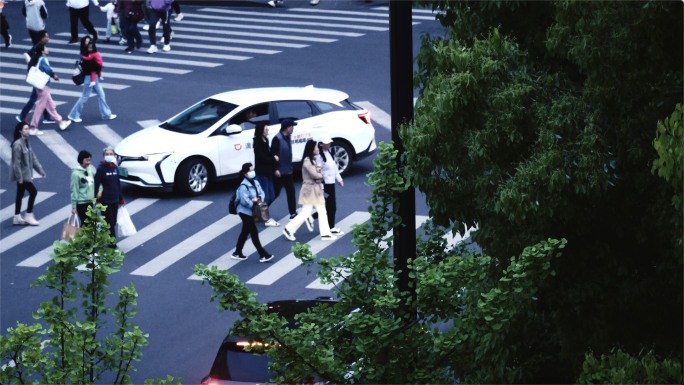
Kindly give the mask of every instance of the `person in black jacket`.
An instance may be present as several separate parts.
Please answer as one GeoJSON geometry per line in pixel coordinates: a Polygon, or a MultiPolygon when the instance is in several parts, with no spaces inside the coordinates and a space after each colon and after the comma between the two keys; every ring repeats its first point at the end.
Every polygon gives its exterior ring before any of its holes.
{"type": "MultiPolygon", "coordinates": [[[[269,206],[275,198],[273,179],[276,163],[278,160],[278,155],[272,155],[268,139],[268,135],[269,131],[266,122],[258,122],[255,127],[255,133],[253,146],[255,158],[255,165],[256,179],[259,183],[264,191],[264,200],[269,206]]],[[[279,226],[280,224],[271,218],[265,222],[265,226],[279,226]]]]}
{"type": "Polygon", "coordinates": [[[282,188],[286,189],[288,209],[290,214],[290,219],[296,218],[297,213],[296,209],[295,190],[293,176],[292,151],[291,138],[292,133],[297,123],[290,119],[284,119],[281,123],[280,132],[273,138],[271,146],[272,154],[278,156],[278,160],[276,166],[274,183],[275,199],[279,196],[282,188]]]}
{"type": "Polygon", "coordinates": [[[115,228],[116,230],[117,216],[119,206],[125,205],[125,203],[121,190],[118,168],[114,151],[112,147],[108,145],[103,152],[104,160],[98,165],[95,176],[94,186],[97,202],[107,206],[104,213],[105,220],[110,226],[109,232],[112,237],[116,237],[115,228]]]}

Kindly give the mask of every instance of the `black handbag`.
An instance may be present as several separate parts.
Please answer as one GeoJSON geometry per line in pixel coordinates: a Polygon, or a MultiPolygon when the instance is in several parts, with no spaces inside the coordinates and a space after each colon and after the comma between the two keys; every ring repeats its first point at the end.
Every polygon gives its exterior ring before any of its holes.
{"type": "Polygon", "coordinates": [[[77,59],[74,70],[72,74],[72,81],[73,81],[75,85],[82,85],[84,82],[85,78],[85,74],[82,69],[82,61],[77,59]]]}

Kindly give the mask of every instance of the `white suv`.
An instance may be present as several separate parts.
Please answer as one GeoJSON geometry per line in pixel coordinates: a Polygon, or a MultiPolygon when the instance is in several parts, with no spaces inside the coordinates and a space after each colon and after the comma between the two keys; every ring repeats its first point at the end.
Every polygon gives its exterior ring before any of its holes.
{"type": "Polygon", "coordinates": [[[330,89],[322,89],[307,86],[297,87],[258,88],[230,91],[214,95],[199,102],[157,126],[146,128],[123,139],[115,148],[119,161],[121,180],[125,183],[146,187],[168,189],[172,188],[186,195],[200,195],[216,180],[238,177],[241,165],[246,162],[254,162],[253,141],[255,123],[268,122],[270,140],[279,132],[281,121],[288,118],[297,122],[292,135],[293,162],[300,166],[305,141],[312,139],[317,140],[324,135],[333,139],[332,149],[341,173],[345,175],[353,161],[369,156],[376,151],[375,132],[368,111],[351,103],[346,93],[330,89]]]}

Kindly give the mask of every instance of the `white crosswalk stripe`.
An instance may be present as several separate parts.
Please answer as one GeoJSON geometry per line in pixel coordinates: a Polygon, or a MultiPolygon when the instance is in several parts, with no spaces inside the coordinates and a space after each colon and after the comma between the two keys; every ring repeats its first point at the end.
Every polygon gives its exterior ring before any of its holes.
{"type": "MultiPolygon", "coordinates": [[[[323,284],[319,278],[318,278],[305,287],[308,289],[330,290],[334,287],[335,283],[327,284],[323,284]]],[[[426,216],[416,215],[416,229],[418,229],[427,221],[428,217],[426,216]]],[[[348,272],[342,271],[340,273],[342,277],[348,276],[348,272]]],[[[380,247],[387,247],[383,240],[380,247]]],[[[388,237],[392,235],[391,233],[387,233],[384,237],[388,237]]]]}
{"type": "MultiPolygon", "coordinates": [[[[289,272],[301,265],[301,261],[295,257],[292,252],[259,274],[248,281],[247,284],[262,285],[269,285],[281,278],[289,272]]],[[[336,224],[345,232],[350,232],[352,224],[362,223],[370,218],[370,214],[362,212],[355,212],[336,224]]],[[[309,242],[311,252],[316,254],[337,241],[323,241],[317,237],[309,242]]]]}
{"type": "MultiPolygon", "coordinates": [[[[343,39],[360,37],[373,32],[385,32],[389,30],[388,7],[377,7],[364,11],[329,10],[317,8],[291,8],[274,12],[238,9],[227,7],[200,7],[184,12],[185,17],[181,23],[172,22],[173,37],[171,51],[154,55],[140,54],[144,49],[132,55],[123,52],[123,47],[117,44],[99,44],[98,48],[106,62],[105,80],[101,83],[105,90],[122,90],[134,86],[139,82],[155,82],[167,75],[182,75],[201,68],[213,68],[225,65],[230,62],[250,60],[267,55],[275,55],[290,49],[304,48],[314,44],[329,44],[343,39]]],[[[25,82],[26,65],[23,52],[31,48],[28,39],[12,42],[17,51],[3,52],[3,59],[0,64],[3,93],[0,97],[0,114],[19,114],[31,89],[25,82]]],[[[66,44],[71,33],[65,30],[51,33],[50,62],[56,73],[64,80],[52,83],[51,91],[57,105],[72,104],[81,94],[82,89],[71,84],[70,78],[76,58],[75,47],[66,44]]],[[[435,21],[431,10],[414,9],[414,24],[424,21],[435,21]]],[[[105,29],[99,26],[98,31],[104,35],[105,29]]],[[[116,35],[113,40],[118,43],[116,35]]]]}
{"type": "MultiPolygon", "coordinates": [[[[129,56],[119,44],[98,44],[106,64],[102,86],[108,91],[125,90],[142,83],[152,83],[171,75],[184,75],[194,71],[228,65],[232,61],[252,60],[318,44],[330,44],[341,40],[361,37],[369,33],[389,31],[388,9],[379,8],[364,12],[310,8],[293,8],[276,12],[259,12],[218,7],[201,7],[186,13],[182,23],[173,23],[172,51],[152,55],[144,54],[144,49],[129,56]]],[[[119,240],[118,249],[146,259],[128,274],[143,277],[154,277],[190,256],[197,262],[224,269],[234,268],[241,261],[230,259],[234,246],[220,255],[203,255],[204,245],[223,236],[228,232],[238,232],[241,224],[239,216],[227,214],[184,239],[175,239],[156,255],[146,255],[145,244],[157,239],[168,239],[169,232],[183,225],[197,212],[211,208],[214,202],[202,200],[189,200],[168,211],[155,208],[159,199],[135,198],[126,205],[131,216],[140,215],[152,220],[133,236],[119,240]]],[[[3,91],[0,95],[0,114],[19,114],[32,89],[25,81],[26,65],[23,53],[30,48],[30,40],[13,41],[14,51],[4,51],[0,63],[0,79],[3,91]]],[[[81,95],[83,88],[73,85],[70,79],[76,57],[77,47],[66,45],[70,33],[63,29],[51,33],[50,64],[62,79],[51,84],[51,93],[57,105],[71,106],[81,95]]],[[[0,244],[0,255],[10,251],[14,254],[19,253],[17,246],[40,239],[50,238],[46,231],[54,232],[54,240],[59,239],[59,230],[71,211],[71,206],[50,204],[52,212],[38,217],[41,225],[16,228],[9,234],[3,234],[0,244]]],[[[273,285],[299,267],[299,262],[291,253],[283,257],[278,254],[272,263],[263,264],[264,270],[252,277],[244,277],[247,283],[253,285],[273,285]]],[[[32,139],[41,142],[69,169],[76,166],[78,149],[69,144],[59,130],[45,127],[44,134],[32,139]]],[[[314,253],[331,253],[351,238],[351,226],[369,220],[367,212],[352,212],[336,224],[345,232],[344,238],[331,242],[321,241],[317,235],[307,242],[314,253]]],[[[107,122],[84,123],[82,135],[91,135],[104,145],[115,145],[123,139],[107,122]]],[[[17,267],[38,268],[50,262],[53,246],[45,244],[35,255],[22,255],[17,267]]],[[[260,227],[260,240],[267,250],[278,242],[291,243],[283,238],[281,227],[260,227]]],[[[370,111],[375,124],[390,129],[391,117],[372,103],[363,101],[356,103],[370,111]]],[[[2,220],[10,220],[14,213],[14,188],[9,191],[0,190],[0,194],[11,196],[0,212],[2,220]]],[[[44,206],[56,199],[68,201],[69,197],[39,190],[35,205],[44,206]]],[[[8,166],[11,161],[10,141],[0,135],[0,159],[8,166]]],[[[258,255],[249,239],[242,252],[250,257],[245,263],[258,263],[258,255]]],[[[414,11],[414,23],[434,18],[427,13],[414,11]]],[[[151,119],[136,122],[142,128],[158,124],[159,120],[151,119]]],[[[313,289],[330,290],[315,280],[307,286],[313,289]]],[[[301,239],[309,239],[305,229],[300,232],[301,239]]],[[[278,220],[284,224],[289,220],[287,216],[278,220]]],[[[199,280],[197,276],[191,275],[186,279],[199,280]]],[[[425,219],[417,218],[418,225],[425,219]]]]}
{"type": "MultiPolygon", "coordinates": [[[[17,266],[26,267],[40,267],[51,260],[50,256],[53,250],[53,246],[51,245],[32,256],[20,262],[17,266]]],[[[126,205],[129,214],[132,215],[151,205],[157,201],[157,199],[139,198],[126,205]]],[[[51,218],[57,215],[60,219],[59,220],[64,222],[68,217],[71,209],[70,205],[66,207],[70,211],[60,210],[55,212],[49,216],[51,218]]],[[[41,219],[41,226],[46,225],[45,221],[41,219]]]]}
{"type": "Polygon", "coordinates": [[[184,240],[131,273],[133,275],[154,276],[163,270],[196,250],[205,243],[207,239],[212,239],[217,237],[228,231],[241,223],[239,216],[227,214],[228,215],[221,220],[213,223],[196,233],[191,237],[184,240]]]}

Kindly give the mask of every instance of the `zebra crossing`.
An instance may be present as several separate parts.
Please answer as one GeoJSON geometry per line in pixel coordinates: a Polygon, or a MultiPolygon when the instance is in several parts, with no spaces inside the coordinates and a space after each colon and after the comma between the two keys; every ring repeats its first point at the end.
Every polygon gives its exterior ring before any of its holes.
{"type": "MultiPolygon", "coordinates": [[[[389,27],[388,7],[376,7],[363,12],[355,11],[295,8],[278,13],[268,13],[226,8],[194,7],[184,11],[184,21],[173,24],[172,51],[151,55],[138,52],[132,55],[124,54],[122,46],[101,44],[97,47],[106,60],[105,80],[102,84],[106,91],[124,91],[141,84],[158,82],[171,75],[186,75],[203,69],[220,67],[235,61],[253,60],[319,44],[329,44],[344,39],[358,38],[370,33],[387,31],[389,27]]],[[[150,223],[140,227],[135,235],[118,241],[118,248],[126,253],[133,253],[141,264],[127,273],[133,276],[151,278],[190,258],[195,263],[203,263],[223,269],[235,268],[240,262],[229,258],[234,249],[211,256],[202,256],[205,260],[196,260],[197,252],[206,244],[230,232],[239,232],[240,219],[227,213],[205,225],[190,237],[178,239],[160,249],[159,255],[147,255],[145,244],[156,241],[178,228],[187,228],[192,215],[213,209],[218,202],[196,199],[184,202],[169,210],[156,210],[155,206],[163,204],[159,199],[142,197],[131,198],[126,206],[135,223],[150,223]]],[[[14,265],[20,268],[42,268],[51,261],[53,242],[59,238],[59,231],[72,207],[60,204],[69,200],[56,192],[39,191],[35,204],[41,225],[16,228],[2,234],[0,255],[11,256],[14,265]],[[23,253],[24,245],[31,245],[29,256],[23,253]]],[[[30,49],[30,41],[16,39],[11,50],[4,50],[0,62],[0,114],[18,115],[32,89],[25,81],[26,65],[23,53],[30,49]]],[[[54,70],[63,80],[52,84],[51,93],[56,104],[71,106],[81,95],[81,89],[73,85],[69,79],[72,72],[77,48],[66,45],[70,34],[66,30],[51,32],[50,62],[54,70]]],[[[57,130],[45,130],[43,135],[34,137],[68,169],[75,168],[78,151],[57,130]]],[[[250,285],[273,285],[299,267],[300,263],[291,253],[275,260],[254,276],[244,279],[250,285]]],[[[333,242],[323,242],[316,238],[307,242],[316,254],[351,238],[351,225],[368,221],[369,213],[357,211],[339,219],[338,225],[347,235],[333,242]]],[[[111,126],[104,124],[83,124],[85,130],[79,135],[89,135],[104,145],[115,145],[123,139],[111,126]]],[[[376,128],[390,129],[391,116],[367,100],[354,102],[372,112],[376,128]]],[[[6,225],[14,213],[14,189],[0,189],[1,202],[0,217],[6,225]]],[[[282,227],[260,229],[260,238],[264,246],[282,241],[282,227]]],[[[11,162],[10,144],[6,136],[0,136],[0,159],[7,167],[11,162]]],[[[414,24],[435,20],[430,11],[414,10],[414,24]]],[[[316,280],[305,284],[307,288],[329,290],[330,286],[316,280]]],[[[137,121],[140,128],[158,124],[156,119],[137,121]]],[[[257,252],[248,241],[243,252],[248,255],[257,252]]],[[[416,224],[421,225],[427,218],[419,217],[416,224]]],[[[199,280],[195,275],[189,275],[186,280],[199,280]]],[[[285,224],[288,218],[276,219],[285,224]]]]}
{"type": "MultiPolygon", "coordinates": [[[[199,7],[185,10],[183,22],[173,22],[172,51],[149,56],[140,50],[132,55],[124,53],[122,47],[117,44],[101,44],[97,46],[106,61],[105,81],[101,84],[106,91],[117,91],[129,89],[137,84],[157,82],[170,75],[183,75],[205,68],[216,68],[234,61],[252,60],[310,46],[314,44],[329,44],[343,39],[358,38],[370,33],[389,31],[389,16],[388,7],[376,7],[362,11],[326,9],[290,8],[281,12],[269,12],[234,9],[227,7],[199,7]]],[[[24,53],[32,47],[27,37],[22,41],[15,39],[12,49],[3,51],[3,58],[0,62],[0,79],[3,91],[0,95],[0,114],[18,115],[32,89],[25,83],[26,69],[24,53]]],[[[71,84],[70,78],[77,55],[77,48],[66,44],[71,35],[67,30],[51,32],[50,62],[54,70],[64,80],[51,83],[51,93],[57,106],[70,105],[81,96],[81,89],[71,84]]],[[[423,9],[414,9],[413,23],[434,22],[433,12],[423,9]]],[[[95,28],[104,37],[104,28],[95,28]]]]}

